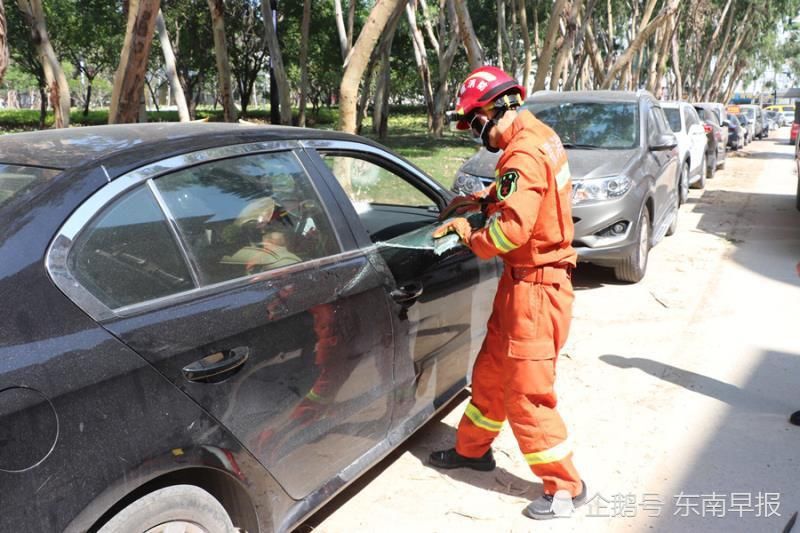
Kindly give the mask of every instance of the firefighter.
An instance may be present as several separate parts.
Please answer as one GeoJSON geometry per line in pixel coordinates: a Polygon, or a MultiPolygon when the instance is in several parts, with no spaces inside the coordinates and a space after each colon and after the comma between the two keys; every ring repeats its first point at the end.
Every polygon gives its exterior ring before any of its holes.
{"type": "Polygon", "coordinates": [[[528,111],[518,109],[525,97],[525,89],[499,68],[486,66],[474,70],[461,86],[456,107],[459,129],[470,129],[489,152],[503,151],[497,164],[495,183],[483,191],[455,199],[442,214],[441,219],[479,203],[488,204],[486,226],[474,230],[464,217],[452,218],[434,232],[435,239],[453,231],[482,260],[499,256],[504,264],[486,334],[472,373],[472,397],[459,424],[454,448],[431,453],[429,461],[434,466],[445,469],[464,467],[487,472],[496,466],[490,446],[507,418],[529,467],[543,482],[543,494],[524,509],[525,516],[540,520],[569,515],[572,509],[587,502],[587,490],[572,461],[572,449],[564,422],[556,409],[557,399],[554,389],[557,357],[567,338],[574,296],[570,277],[578,256],[571,245],[574,232],[571,214],[571,179],[566,153],[557,134],[528,111]]]}

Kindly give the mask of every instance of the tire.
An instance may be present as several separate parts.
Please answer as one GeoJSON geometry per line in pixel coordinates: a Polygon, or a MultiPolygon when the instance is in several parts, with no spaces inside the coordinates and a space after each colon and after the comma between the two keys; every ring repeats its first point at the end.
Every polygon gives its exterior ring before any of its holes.
{"type": "Polygon", "coordinates": [[[615,277],[620,281],[634,283],[641,281],[645,274],[647,266],[650,244],[650,217],[647,208],[643,206],[639,221],[639,236],[636,247],[630,255],[614,268],[615,277]]]}
{"type": "Polygon", "coordinates": [[[680,204],[684,203],[688,200],[689,188],[689,165],[688,161],[683,163],[679,180],[679,194],[680,204]]]}
{"type": "Polygon", "coordinates": [[[163,533],[168,526],[171,531],[187,533],[234,533],[235,529],[225,509],[211,494],[193,485],[176,485],[152,492],[135,501],[123,509],[101,528],[98,533],[163,533]]]}
{"type": "Polygon", "coordinates": [[[707,174],[707,169],[708,169],[706,156],[704,153],[703,158],[701,165],[701,172],[700,179],[691,186],[692,188],[697,189],[704,189],[706,184],[707,174]]]}
{"type": "Polygon", "coordinates": [[[675,207],[675,215],[673,220],[668,228],[666,232],[666,236],[671,236],[675,234],[677,230],[678,226],[679,211],[681,204],[680,197],[680,193],[681,192],[677,191],[676,197],[677,199],[675,207]]]}
{"type": "Polygon", "coordinates": [[[717,159],[718,157],[715,151],[710,161],[708,160],[708,156],[706,156],[706,164],[707,162],[706,170],[707,168],[706,175],[706,179],[712,179],[714,176],[716,171],[717,159]]]}

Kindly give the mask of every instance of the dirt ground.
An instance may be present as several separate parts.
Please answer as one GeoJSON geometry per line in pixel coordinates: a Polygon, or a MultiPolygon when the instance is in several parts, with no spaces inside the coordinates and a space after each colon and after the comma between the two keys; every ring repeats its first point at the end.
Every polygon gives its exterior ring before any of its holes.
{"type": "Polygon", "coordinates": [[[646,279],[635,285],[618,284],[609,270],[583,265],[577,270],[575,316],[569,341],[559,359],[558,380],[559,406],[569,428],[576,452],[575,461],[595,499],[569,519],[535,523],[520,513],[529,500],[541,493],[541,485],[527,467],[507,424],[493,446],[498,467],[494,472],[440,471],[426,465],[429,452],[453,445],[455,427],[466,405],[467,394],[299,528],[299,532],[411,531],[418,532],[638,531],[739,532],[782,531],[794,512],[800,510],[800,428],[789,425],[788,414],[800,408],[800,279],[794,267],[800,259],[800,214],[794,206],[797,181],[786,127],[728,157],[727,165],[701,190],[691,190],[689,201],[681,207],[678,232],[652,249],[646,279]]]}

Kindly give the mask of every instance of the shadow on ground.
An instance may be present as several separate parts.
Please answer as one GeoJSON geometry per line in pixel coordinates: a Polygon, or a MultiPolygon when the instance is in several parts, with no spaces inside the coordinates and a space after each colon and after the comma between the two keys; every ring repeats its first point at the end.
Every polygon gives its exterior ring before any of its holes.
{"type": "Polygon", "coordinates": [[[744,386],[737,386],[703,375],[646,358],[606,355],[599,357],[602,361],[619,368],[638,370],[725,404],[725,413],[710,427],[689,428],[706,436],[705,443],[692,457],[675,457],[676,464],[690,464],[682,478],[671,480],[673,494],[662,494],[665,505],[657,523],[650,525],[653,530],[693,532],[722,531],[726,532],[783,531],[792,514],[800,509],[800,429],[788,423],[790,413],[800,408],[800,354],[764,350],[744,386]]]}

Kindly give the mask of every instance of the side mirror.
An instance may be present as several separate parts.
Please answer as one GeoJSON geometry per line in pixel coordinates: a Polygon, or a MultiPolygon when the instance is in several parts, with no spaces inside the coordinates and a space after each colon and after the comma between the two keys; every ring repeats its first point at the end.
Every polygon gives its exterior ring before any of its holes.
{"type": "Polygon", "coordinates": [[[730,122],[727,120],[723,120],[722,122],[722,126],[724,127],[728,127],[730,126],[730,122]]]}
{"type": "Polygon", "coordinates": [[[653,139],[648,148],[652,151],[665,151],[670,150],[676,147],[678,143],[675,135],[670,133],[665,133],[653,139]]]}

